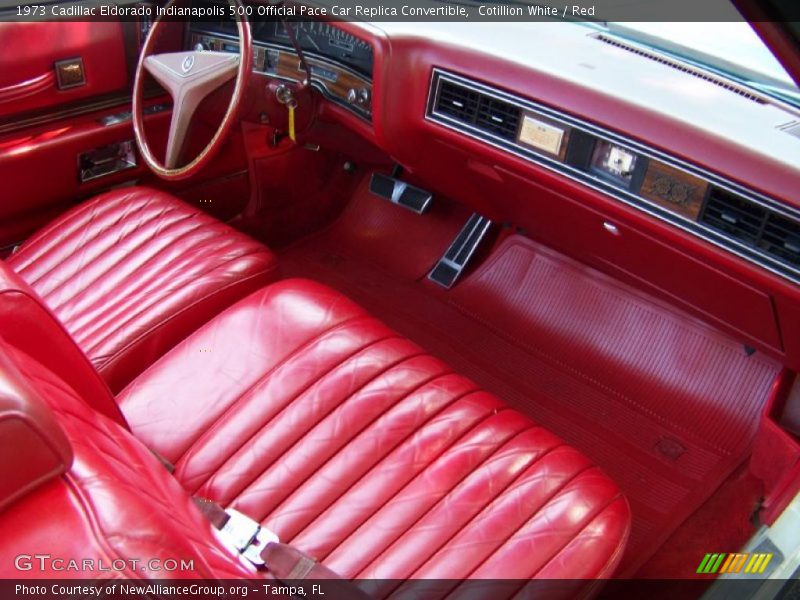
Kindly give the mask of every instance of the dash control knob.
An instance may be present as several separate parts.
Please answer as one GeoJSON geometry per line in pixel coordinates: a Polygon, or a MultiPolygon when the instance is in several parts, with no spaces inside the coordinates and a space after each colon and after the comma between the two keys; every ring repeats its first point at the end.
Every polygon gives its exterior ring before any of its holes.
{"type": "Polygon", "coordinates": [[[370,91],[366,88],[362,88],[358,89],[354,88],[350,88],[347,94],[347,100],[349,104],[363,106],[368,106],[371,98],[370,91]]]}

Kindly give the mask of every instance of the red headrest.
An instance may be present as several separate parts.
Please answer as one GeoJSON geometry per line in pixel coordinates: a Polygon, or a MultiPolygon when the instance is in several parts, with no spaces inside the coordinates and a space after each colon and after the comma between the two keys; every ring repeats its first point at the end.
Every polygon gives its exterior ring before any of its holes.
{"type": "Polygon", "coordinates": [[[20,361],[33,360],[11,349],[3,340],[0,344],[0,509],[49,480],[62,474],[70,467],[72,460],[72,451],[69,441],[58,423],[54,414],[20,372],[20,361]]]}

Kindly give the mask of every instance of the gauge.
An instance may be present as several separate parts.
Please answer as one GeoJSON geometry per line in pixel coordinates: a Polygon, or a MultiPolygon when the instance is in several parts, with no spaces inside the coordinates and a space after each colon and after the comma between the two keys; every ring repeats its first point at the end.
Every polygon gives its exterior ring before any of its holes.
{"type": "Polygon", "coordinates": [[[315,31],[316,22],[300,22],[295,24],[295,34],[299,45],[304,49],[321,53],[326,41],[324,32],[320,31],[315,31]]]}
{"type": "MultiPolygon", "coordinates": [[[[368,76],[372,76],[373,56],[373,50],[369,43],[347,32],[332,24],[318,21],[304,21],[292,23],[297,42],[304,51],[310,54],[332,59],[368,76]]],[[[289,38],[282,23],[278,22],[275,26],[274,37],[284,44],[288,42],[289,38]]]]}
{"type": "MultiPolygon", "coordinates": [[[[373,50],[371,44],[331,23],[319,21],[302,21],[287,23],[280,21],[255,21],[252,26],[253,37],[256,42],[278,45],[282,47],[291,47],[291,42],[286,27],[292,27],[298,45],[309,55],[328,59],[347,67],[361,74],[371,78],[373,67],[373,50]]],[[[266,58],[268,67],[270,58],[269,54],[266,58]]],[[[319,77],[325,78],[324,74],[319,77]]]]}
{"type": "Polygon", "coordinates": [[[617,145],[607,141],[602,140],[597,142],[591,161],[591,167],[592,171],[627,187],[629,187],[632,179],[638,156],[626,148],[617,145]]]}

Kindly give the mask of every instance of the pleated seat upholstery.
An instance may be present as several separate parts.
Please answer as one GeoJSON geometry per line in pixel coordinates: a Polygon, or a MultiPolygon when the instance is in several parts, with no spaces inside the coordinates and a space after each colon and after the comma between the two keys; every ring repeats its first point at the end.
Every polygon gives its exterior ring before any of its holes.
{"type": "Polygon", "coordinates": [[[131,187],[102,194],[75,207],[32,236],[7,259],[8,265],[30,284],[60,320],[115,392],[171,347],[229,305],[276,278],[277,264],[274,255],[264,246],[223,223],[164,192],[142,187],[131,187]]]}
{"type": "Polygon", "coordinates": [[[274,284],[241,301],[184,341],[126,388],[118,399],[135,436],[175,465],[175,476],[188,492],[234,508],[262,522],[286,542],[306,551],[345,577],[387,580],[406,578],[594,578],[610,576],[619,558],[629,530],[629,507],[615,484],[580,453],[395,333],[335,291],[309,281],[291,280],[274,284]]]}

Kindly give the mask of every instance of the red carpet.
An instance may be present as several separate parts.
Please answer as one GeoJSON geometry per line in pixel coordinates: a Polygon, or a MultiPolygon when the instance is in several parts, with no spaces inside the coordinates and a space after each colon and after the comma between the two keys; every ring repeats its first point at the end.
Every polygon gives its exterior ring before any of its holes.
{"type": "Polygon", "coordinates": [[[286,250],[281,257],[284,275],[310,277],[340,290],[463,373],[580,449],[620,484],[631,503],[634,519],[630,542],[619,575],[631,575],[661,546],[674,530],[711,497],[717,488],[747,458],[759,415],[780,365],[757,354],[748,357],[740,344],[687,315],[518,235],[507,237],[482,265],[447,293],[423,278],[468,215],[444,204],[435,205],[433,213],[421,217],[373,197],[363,187],[340,219],[326,232],[286,250]]]}

